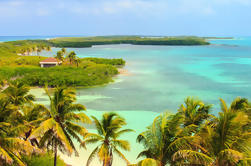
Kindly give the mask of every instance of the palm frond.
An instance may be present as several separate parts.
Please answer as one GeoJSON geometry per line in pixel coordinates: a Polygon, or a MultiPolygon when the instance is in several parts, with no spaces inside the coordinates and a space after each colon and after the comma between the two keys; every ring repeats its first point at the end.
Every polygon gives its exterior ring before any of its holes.
{"type": "Polygon", "coordinates": [[[202,153],[196,151],[190,150],[180,150],[175,153],[174,154],[172,157],[173,161],[180,159],[182,159],[188,161],[189,161],[190,164],[197,164],[210,165],[214,160],[210,157],[202,153]]]}
{"type": "Polygon", "coordinates": [[[114,140],[112,141],[115,147],[119,147],[124,150],[129,151],[130,149],[130,145],[128,141],[124,140],[114,140]]]}
{"type": "Polygon", "coordinates": [[[39,127],[32,132],[30,137],[32,138],[36,138],[44,135],[44,133],[51,129],[54,129],[55,125],[56,127],[57,122],[52,118],[49,119],[43,122],[40,126],[41,127],[39,127]]]}
{"type": "Polygon", "coordinates": [[[140,161],[139,163],[135,164],[130,164],[127,166],[160,166],[161,164],[162,163],[158,161],[151,158],[147,158],[145,159],[140,161]]]}
{"type": "Polygon", "coordinates": [[[122,153],[115,147],[113,149],[115,153],[127,163],[128,166],[130,163],[122,153]]]}
{"type": "Polygon", "coordinates": [[[72,150],[73,146],[72,148],[70,141],[69,143],[69,140],[65,134],[65,133],[61,126],[57,123],[56,123],[54,131],[56,136],[63,144],[65,148],[68,152],[70,154],[71,154],[73,149],[72,150]]]}
{"type": "Polygon", "coordinates": [[[239,161],[244,159],[244,157],[243,153],[241,153],[238,151],[231,149],[226,149],[224,150],[223,150],[218,154],[220,159],[227,160],[228,160],[232,163],[237,164],[239,161]]]}
{"type": "Polygon", "coordinates": [[[78,114],[71,112],[68,113],[64,115],[66,119],[77,122],[83,122],[81,123],[91,124],[92,122],[90,118],[84,113],[76,113],[78,114]]]}
{"type": "Polygon", "coordinates": [[[226,102],[224,100],[220,98],[220,103],[221,109],[223,112],[227,112],[228,110],[228,108],[226,102]]]}
{"type": "Polygon", "coordinates": [[[67,127],[65,128],[72,129],[70,130],[74,131],[83,136],[85,136],[87,132],[86,128],[83,127],[79,125],[69,121],[66,121],[65,123],[67,127]]]}
{"type": "Polygon", "coordinates": [[[0,157],[1,159],[9,164],[11,164],[13,161],[12,157],[11,157],[5,149],[1,148],[1,145],[0,148],[0,157]]]}
{"type": "Polygon", "coordinates": [[[94,159],[95,155],[97,155],[97,154],[99,150],[99,146],[97,146],[92,152],[88,158],[86,165],[87,166],[89,166],[93,159],[94,159]]]}
{"type": "Polygon", "coordinates": [[[105,131],[103,127],[97,118],[93,116],[91,116],[94,121],[94,123],[99,134],[101,135],[105,135],[105,131]]]}
{"type": "Polygon", "coordinates": [[[84,147],[88,144],[93,144],[99,142],[104,141],[104,138],[101,136],[97,134],[93,133],[88,133],[84,138],[84,140],[81,144],[82,147],[84,147]]]}
{"type": "Polygon", "coordinates": [[[131,129],[124,129],[122,130],[121,130],[115,133],[114,138],[117,138],[126,133],[133,132],[135,131],[131,129]]]}

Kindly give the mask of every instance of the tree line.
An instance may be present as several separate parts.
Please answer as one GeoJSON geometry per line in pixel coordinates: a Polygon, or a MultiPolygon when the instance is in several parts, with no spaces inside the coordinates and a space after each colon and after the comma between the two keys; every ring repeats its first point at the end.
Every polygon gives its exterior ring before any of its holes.
{"type": "Polygon", "coordinates": [[[43,51],[51,51],[51,46],[49,45],[40,45],[42,44],[36,45],[38,44],[32,44],[34,45],[24,46],[20,48],[19,49],[17,52],[18,55],[24,55],[22,56],[28,55],[26,56],[34,55],[33,53],[35,53],[35,55],[40,56],[38,55],[43,51]]]}
{"type": "Polygon", "coordinates": [[[195,45],[207,45],[211,44],[208,42],[203,38],[190,36],[186,37],[151,37],[131,36],[97,36],[95,37],[62,37],[56,38],[46,41],[47,42],[52,45],[56,47],[69,47],[76,48],[87,47],[91,47],[94,45],[98,45],[117,44],[123,44],[144,45],[184,45],[188,46],[195,45]]]}

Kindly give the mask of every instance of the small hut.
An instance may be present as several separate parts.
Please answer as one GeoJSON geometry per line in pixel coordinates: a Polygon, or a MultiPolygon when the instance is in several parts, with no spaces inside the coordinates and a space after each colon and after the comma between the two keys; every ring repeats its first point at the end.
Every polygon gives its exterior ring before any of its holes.
{"type": "Polygon", "coordinates": [[[49,58],[48,58],[40,62],[40,66],[43,68],[44,67],[52,67],[57,66],[62,64],[62,61],[59,61],[58,59],[51,57],[49,58]]]}

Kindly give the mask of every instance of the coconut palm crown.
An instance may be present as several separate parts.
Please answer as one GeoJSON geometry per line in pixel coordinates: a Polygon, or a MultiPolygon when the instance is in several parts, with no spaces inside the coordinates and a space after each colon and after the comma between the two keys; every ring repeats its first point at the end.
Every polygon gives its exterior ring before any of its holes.
{"type": "Polygon", "coordinates": [[[250,124],[249,118],[243,109],[245,109],[245,102],[237,98],[237,99],[233,101],[230,107],[227,106],[224,100],[220,99],[221,103],[221,112],[219,112],[219,117],[215,117],[214,121],[208,121],[201,127],[200,131],[196,134],[197,140],[197,148],[178,150],[173,156],[173,160],[182,159],[184,165],[189,164],[221,166],[233,166],[239,164],[243,165],[247,165],[251,164],[250,161],[251,139],[250,124]]]}
{"type": "Polygon", "coordinates": [[[45,88],[46,93],[47,93],[50,100],[50,109],[47,110],[47,116],[37,129],[34,130],[31,135],[31,138],[39,138],[40,147],[45,147],[49,150],[52,150],[54,153],[54,165],[56,165],[57,152],[59,149],[62,153],[66,152],[69,156],[74,151],[77,156],[78,154],[72,139],[76,139],[78,142],[82,142],[80,136],[86,135],[87,131],[85,128],[78,124],[79,122],[84,123],[91,123],[91,121],[86,114],[81,111],[86,110],[86,109],[83,105],[74,103],[76,100],[76,95],[75,90],[64,87],[56,87],[52,96],[50,94],[47,88],[45,88]]]}
{"type": "Polygon", "coordinates": [[[130,149],[130,145],[128,141],[126,140],[119,139],[120,136],[125,133],[131,132],[134,130],[128,129],[122,129],[122,127],[126,125],[126,123],[125,119],[121,117],[117,114],[112,112],[108,113],[103,114],[102,119],[99,121],[96,117],[92,116],[95,125],[97,130],[98,134],[92,133],[88,133],[85,137],[83,143],[82,141],[82,146],[86,147],[84,146],[87,144],[91,144],[100,143],[92,152],[89,157],[87,161],[86,166],[89,166],[96,155],[103,164],[103,166],[111,166],[113,161],[113,153],[117,154],[120,157],[128,164],[129,164],[129,162],[123,154],[118,148],[121,148],[122,150],[129,151],[130,149]]]}

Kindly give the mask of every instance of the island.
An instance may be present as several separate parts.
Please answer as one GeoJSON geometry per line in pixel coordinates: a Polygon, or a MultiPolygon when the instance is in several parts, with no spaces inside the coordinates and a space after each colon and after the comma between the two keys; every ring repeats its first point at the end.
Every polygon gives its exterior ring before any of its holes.
{"type": "Polygon", "coordinates": [[[41,65],[49,58],[40,55],[42,51],[51,51],[51,45],[44,41],[30,41],[26,40],[24,41],[16,41],[0,43],[0,80],[2,85],[4,86],[5,82],[12,82],[17,81],[30,86],[37,86],[42,87],[46,85],[53,87],[57,85],[77,86],[86,87],[106,84],[113,81],[113,77],[118,74],[119,74],[118,69],[125,65],[125,61],[122,59],[91,58],[78,58],[74,51],[69,52],[64,48],[56,53],[58,54],[54,56],[55,61],[51,57],[49,61],[53,60],[54,62],[58,60],[60,65],[41,65]]]}
{"type": "Polygon", "coordinates": [[[78,58],[75,52],[66,52],[66,48],[74,48],[91,47],[94,45],[119,44],[148,45],[183,45],[181,46],[206,45],[210,44],[203,38],[197,37],[186,37],[182,36],[178,37],[170,37],[138,36],[100,36],[96,37],[63,37],[46,40],[29,40],[13,41],[0,43],[0,80],[3,84],[4,81],[19,81],[30,86],[43,86],[46,84],[49,86],[63,85],[72,86],[81,86],[86,87],[106,84],[113,81],[113,77],[119,73],[118,68],[125,66],[125,61],[122,59],[87,58],[78,58]],[[58,47],[63,49],[53,56],[58,60],[45,60],[48,58],[40,55],[42,51],[51,51],[51,47],[58,47]],[[48,68],[43,66],[55,66],[48,68]]]}
{"type": "Polygon", "coordinates": [[[170,37],[166,37],[158,36],[160,37],[148,36],[99,36],[95,37],[63,37],[51,39],[47,41],[50,44],[55,47],[73,47],[77,48],[86,47],[92,47],[93,45],[97,45],[118,44],[124,44],[143,45],[188,45],[186,46],[195,45],[209,45],[210,43],[208,42],[203,38],[191,36],[170,37]]]}

